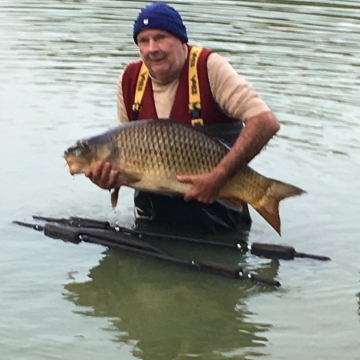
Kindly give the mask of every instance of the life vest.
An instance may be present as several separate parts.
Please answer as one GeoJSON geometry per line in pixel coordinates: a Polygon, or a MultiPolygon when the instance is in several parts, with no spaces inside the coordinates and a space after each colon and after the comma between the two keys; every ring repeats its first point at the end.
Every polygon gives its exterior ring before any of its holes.
{"type": "MultiPolygon", "coordinates": [[[[214,99],[211,90],[208,77],[207,66],[207,60],[212,51],[208,49],[193,46],[189,46],[189,50],[187,59],[180,75],[179,82],[176,92],[174,102],[169,117],[180,122],[188,124],[197,125],[227,123],[233,122],[238,120],[227,116],[220,108],[214,99]]],[[[141,60],[132,63],[127,66],[122,77],[122,81],[123,97],[129,121],[158,118],[156,111],[151,83],[146,67],[141,60]]]]}

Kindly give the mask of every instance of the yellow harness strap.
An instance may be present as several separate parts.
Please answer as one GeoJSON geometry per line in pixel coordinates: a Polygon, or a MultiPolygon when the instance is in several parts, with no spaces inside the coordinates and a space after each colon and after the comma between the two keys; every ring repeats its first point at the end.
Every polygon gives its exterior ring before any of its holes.
{"type": "Polygon", "coordinates": [[[192,46],[190,53],[189,66],[189,79],[188,83],[189,87],[189,111],[192,115],[191,123],[193,126],[198,125],[203,125],[203,120],[201,117],[201,107],[200,90],[198,74],[197,69],[197,65],[198,61],[202,48],[197,46],[192,46]]]}
{"type": "Polygon", "coordinates": [[[149,76],[147,68],[143,62],[139,72],[137,80],[135,94],[134,103],[132,106],[134,120],[137,120],[138,118],[139,113],[141,109],[141,105],[147,81],[149,76]]]}
{"type": "MultiPolygon", "coordinates": [[[[189,111],[192,115],[191,123],[193,126],[198,125],[203,125],[203,120],[201,117],[201,110],[200,89],[197,68],[198,59],[202,49],[202,47],[192,46],[190,53],[189,66],[189,77],[188,81],[189,87],[189,111]]],[[[133,114],[133,120],[137,120],[141,107],[142,100],[147,82],[149,77],[148,70],[143,62],[138,75],[136,86],[134,102],[132,106],[133,114]]]]}

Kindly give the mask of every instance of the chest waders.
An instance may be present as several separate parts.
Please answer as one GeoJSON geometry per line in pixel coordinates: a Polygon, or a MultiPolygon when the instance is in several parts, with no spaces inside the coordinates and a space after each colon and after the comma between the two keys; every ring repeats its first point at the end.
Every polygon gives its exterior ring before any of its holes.
{"type": "MultiPolygon", "coordinates": [[[[141,191],[135,191],[134,199],[135,205],[135,217],[138,224],[144,221],[152,221],[158,223],[165,223],[171,225],[195,227],[206,232],[216,232],[224,230],[233,231],[247,229],[251,226],[251,220],[247,204],[243,203],[243,209],[239,210],[226,204],[218,199],[212,204],[206,204],[195,201],[186,202],[182,197],[173,197],[141,191]]],[[[200,89],[197,68],[197,62],[202,48],[193,46],[190,51],[188,84],[189,88],[189,111],[192,117],[191,124],[203,132],[218,139],[230,147],[231,147],[237,138],[242,128],[242,122],[235,122],[227,124],[217,124],[205,125],[201,115],[201,110],[200,89]]],[[[134,102],[132,107],[134,116],[133,120],[137,120],[137,115],[141,106],[142,99],[147,81],[149,76],[144,63],[139,72],[136,86],[134,102]]]]}

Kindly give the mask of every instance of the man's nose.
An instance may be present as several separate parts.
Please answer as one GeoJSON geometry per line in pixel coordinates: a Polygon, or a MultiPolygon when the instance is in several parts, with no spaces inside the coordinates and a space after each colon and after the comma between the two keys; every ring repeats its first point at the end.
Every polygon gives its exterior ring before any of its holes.
{"type": "Polygon", "coordinates": [[[149,42],[149,51],[152,52],[157,51],[159,49],[158,46],[158,42],[152,39],[150,39],[149,42]]]}

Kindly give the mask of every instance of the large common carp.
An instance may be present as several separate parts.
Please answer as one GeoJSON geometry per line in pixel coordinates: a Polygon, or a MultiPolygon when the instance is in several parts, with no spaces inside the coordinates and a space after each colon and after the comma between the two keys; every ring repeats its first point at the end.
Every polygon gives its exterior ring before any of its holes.
{"type": "MultiPolygon", "coordinates": [[[[178,182],[176,178],[177,174],[199,174],[211,171],[229,151],[228,147],[215,139],[202,133],[187,125],[167,119],[157,119],[130,122],[112,129],[100,135],[81,140],[64,152],[64,157],[72,175],[86,172],[90,169],[99,161],[110,162],[130,186],[135,189],[176,196],[183,195],[192,185],[178,182]]],[[[220,191],[219,198],[233,206],[241,207],[241,201],[248,203],[280,234],[279,202],[288,197],[302,194],[304,191],[297,187],[272,179],[263,176],[246,166],[227,182],[220,191]]],[[[113,206],[116,206],[118,189],[112,194],[113,206]]]]}

